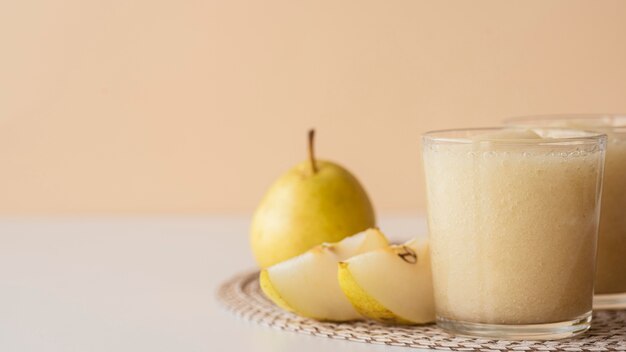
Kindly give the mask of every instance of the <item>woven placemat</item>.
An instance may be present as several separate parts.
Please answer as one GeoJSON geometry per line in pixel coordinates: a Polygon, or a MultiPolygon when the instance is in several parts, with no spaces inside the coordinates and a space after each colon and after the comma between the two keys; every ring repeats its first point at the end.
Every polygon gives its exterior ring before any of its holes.
{"type": "Polygon", "coordinates": [[[217,293],[218,299],[225,308],[242,318],[263,325],[289,331],[330,338],[368,343],[452,351],[585,351],[593,352],[610,351],[626,351],[626,310],[614,311],[599,311],[594,314],[592,328],[581,336],[569,339],[552,341],[511,341],[458,337],[450,335],[439,329],[435,325],[419,326],[390,326],[371,321],[362,321],[347,323],[320,322],[315,320],[300,317],[279,308],[266,298],[260,289],[257,272],[248,272],[234,277],[221,285],[217,293]]]}

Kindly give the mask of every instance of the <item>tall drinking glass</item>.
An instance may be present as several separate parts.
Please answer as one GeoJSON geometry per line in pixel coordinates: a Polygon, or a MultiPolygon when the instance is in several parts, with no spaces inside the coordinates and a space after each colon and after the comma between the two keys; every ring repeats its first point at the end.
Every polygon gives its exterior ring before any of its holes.
{"type": "Polygon", "coordinates": [[[626,308],[626,115],[604,114],[597,114],[571,115],[551,115],[520,117],[507,120],[505,124],[523,126],[573,128],[596,131],[607,134],[608,138],[607,142],[606,161],[604,174],[602,203],[599,230],[597,266],[595,287],[594,308],[599,309],[626,308]]]}
{"type": "Polygon", "coordinates": [[[544,129],[520,130],[496,128],[436,131],[423,135],[423,158],[426,180],[428,219],[437,321],[440,327],[455,334],[508,339],[554,339],[572,336],[589,329],[591,319],[597,235],[606,136],[598,133],[563,129],[544,129]]]}

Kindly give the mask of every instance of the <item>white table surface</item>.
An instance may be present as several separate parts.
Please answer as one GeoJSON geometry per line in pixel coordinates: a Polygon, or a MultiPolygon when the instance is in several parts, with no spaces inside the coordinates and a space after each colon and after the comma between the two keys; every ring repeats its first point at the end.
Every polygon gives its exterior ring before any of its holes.
{"type": "MultiPolygon", "coordinates": [[[[256,267],[248,246],[248,217],[223,217],[187,218],[162,216],[137,218],[38,218],[0,219],[0,352],[107,351],[150,351],[339,351],[402,351],[406,348],[341,341],[281,331],[248,323],[223,310],[215,300],[215,292],[220,283],[234,274],[256,267]]],[[[418,217],[382,216],[378,224],[392,240],[400,241],[425,233],[424,220],[418,217]]]]}

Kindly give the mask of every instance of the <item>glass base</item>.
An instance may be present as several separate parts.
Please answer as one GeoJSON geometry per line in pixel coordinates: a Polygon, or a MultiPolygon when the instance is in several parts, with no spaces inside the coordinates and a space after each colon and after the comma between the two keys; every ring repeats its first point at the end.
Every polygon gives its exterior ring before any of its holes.
{"type": "Polygon", "coordinates": [[[563,322],[543,324],[512,325],[494,324],[489,324],[465,322],[444,318],[437,316],[437,326],[452,334],[462,336],[509,340],[548,340],[568,338],[582,333],[589,330],[593,313],[589,312],[572,320],[563,322]]]}
{"type": "Polygon", "coordinates": [[[620,293],[616,294],[598,294],[594,295],[593,304],[593,309],[622,309],[626,308],[626,293],[620,293]]]}

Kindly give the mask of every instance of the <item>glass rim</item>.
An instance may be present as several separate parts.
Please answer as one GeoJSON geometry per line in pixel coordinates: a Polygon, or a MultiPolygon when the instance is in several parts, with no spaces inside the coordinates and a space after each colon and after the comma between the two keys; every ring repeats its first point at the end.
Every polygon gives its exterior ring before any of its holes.
{"type": "MultiPolygon", "coordinates": [[[[626,113],[559,113],[557,114],[537,114],[512,116],[504,119],[502,121],[505,125],[523,127],[523,125],[516,124],[514,123],[531,122],[543,123],[553,121],[582,121],[586,122],[595,121],[605,121],[611,124],[599,125],[583,125],[582,128],[601,129],[622,133],[626,133],[626,113]],[[615,124],[618,120],[620,123],[615,124]]],[[[539,128],[544,126],[535,126],[539,128]]],[[[572,128],[564,126],[563,128],[572,128]]],[[[559,128],[559,126],[551,126],[555,127],[559,128]]]]}
{"type": "Polygon", "coordinates": [[[531,127],[527,128],[522,126],[501,126],[497,127],[482,127],[464,128],[442,129],[428,131],[422,134],[422,141],[427,142],[458,144],[469,144],[483,142],[489,142],[504,145],[537,146],[562,146],[603,144],[607,139],[607,134],[602,132],[569,128],[547,127],[531,127]],[[476,140],[471,138],[471,134],[466,136],[446,136],[449,134],[466,133],[489,132],[503,131],[504,130],[523,130],[546,131],[560,131],[570,133],[572,136],[540,138],[514,138],[516,139],[497,138],[482,140],[476,140]]]}

